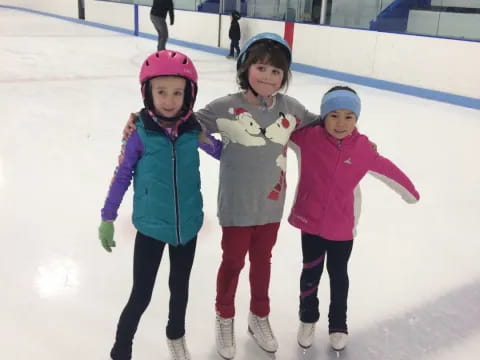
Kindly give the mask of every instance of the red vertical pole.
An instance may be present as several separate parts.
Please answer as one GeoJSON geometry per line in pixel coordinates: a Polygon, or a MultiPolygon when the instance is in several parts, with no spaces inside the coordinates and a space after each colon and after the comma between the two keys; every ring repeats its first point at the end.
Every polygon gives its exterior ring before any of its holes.
{"type": "Polygon", "coordinates": [[[294,27],[295,22],[285,22],[284,29],[284,38],[288,43],[289,44],[291,49],[293,49],[293,45],[294,27]]]}

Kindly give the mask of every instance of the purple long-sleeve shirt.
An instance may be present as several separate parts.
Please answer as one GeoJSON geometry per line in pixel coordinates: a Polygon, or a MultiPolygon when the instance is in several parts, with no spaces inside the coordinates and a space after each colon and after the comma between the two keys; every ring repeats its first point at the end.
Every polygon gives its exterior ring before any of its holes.
{"type": "MultiPolygon", "coordinates": [[[[108,194],[101,212],[101,218],[105,221],[112,221],[116,219],[118,214],[118,209],[129,186],[133,177],[135,166],[144,153],[144,145],[137,131],[133,131],[129,138],[123,142],[119,159],[119,164],[115,170],[108,194]]],[[[199,141],[199,147],[204,151],[215,158],[219,160],[222,149],[222,141],[215,139],[211,134],[206,134],[212,144],[205,143],[199,141]]]]}
{"type": "Polygon", "coordinates": [[[223,145],[222,141],[215,138],[209,133],[207,133],[207,134],[208,139],[213,143],[211,144],[210,144],[202,142],[199,143],[199,146],[202,150],[216,159],[219,160],[222,152],[223,145]]]}

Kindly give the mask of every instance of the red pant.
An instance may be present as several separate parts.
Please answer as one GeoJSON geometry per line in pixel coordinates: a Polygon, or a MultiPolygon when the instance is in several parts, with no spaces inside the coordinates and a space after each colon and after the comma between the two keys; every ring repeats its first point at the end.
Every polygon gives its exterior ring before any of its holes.
{"type": "Polygon", "coordinates": [[[262,317],[268,316],[270,309],[268,293],[270,279],[271,259],[271,251],[276,241],[279,223],[271,223],[263,225],[239,227],[223,227],[222,246],[223,253],[222,260],[218,273],[217,280],[216,310],[222,317],[229,318],[235,316],[235,307],[234,302],[236,290],[240,273],[245,263],[245,256],[248,251],[249,255],[250,265],[250,272],[249,276],[251,292],[250,311],[256,315],[262,317]]]}

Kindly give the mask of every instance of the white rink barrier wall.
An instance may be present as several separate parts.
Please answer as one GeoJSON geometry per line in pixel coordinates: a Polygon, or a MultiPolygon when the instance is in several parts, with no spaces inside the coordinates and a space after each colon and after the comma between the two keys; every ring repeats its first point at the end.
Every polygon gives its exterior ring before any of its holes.
{"type": "MultiPolygon", "coordinates": [[[[386,33],[364,30],[297,23],[294,25],[293,42],[293,59],[295,63],[293,69],[336,79],[437,100],[480,109],[480,42],[400,34],[386,33]]],[[[175,25],[170,28],[171,42],[220,54],[226,54],[226,50],[229,46],[228,31],[230,20],[229,16],[188,11],[175,10],[175,25]]],[[[85,23],[89,25],[113,27],[112,30],[135,33],[135,5],[94,0],[85,0],[85,23]]],[[[31,10],[78,20],[78,0],[0,0],[0,8],[5,7],[20,10],[31,10]]],[[[259,32],[272,32],[284,36],[285,22],[250,18],[242,18],[241,22],[242,34],[242,41],[259,32]]],[[[138,29],[141,36],[156,38],[156,33],[150,21],[149,14],[150,8],[146,6],[138,6],[138,29]]]]}

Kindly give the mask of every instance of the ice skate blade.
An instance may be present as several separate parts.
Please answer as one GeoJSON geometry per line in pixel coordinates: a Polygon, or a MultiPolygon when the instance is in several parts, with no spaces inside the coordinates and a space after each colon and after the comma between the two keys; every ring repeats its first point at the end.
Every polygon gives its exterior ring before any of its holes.
{"type": "Polygon", "coordinates": [[[222,359],[227,360],[231,360],[235,358],[233,357],[225,357],[221,354],[220,353],[218,350],[217,353],[222,359]]]}
{"type": "Polygon", "coordinates": [[[297,342],[297,343],[299,346],[300,347],[304,350],[310,349],[312,346],[312,345],[305,346],[301,344],[299,343],[301,342],[297,342]]]}

